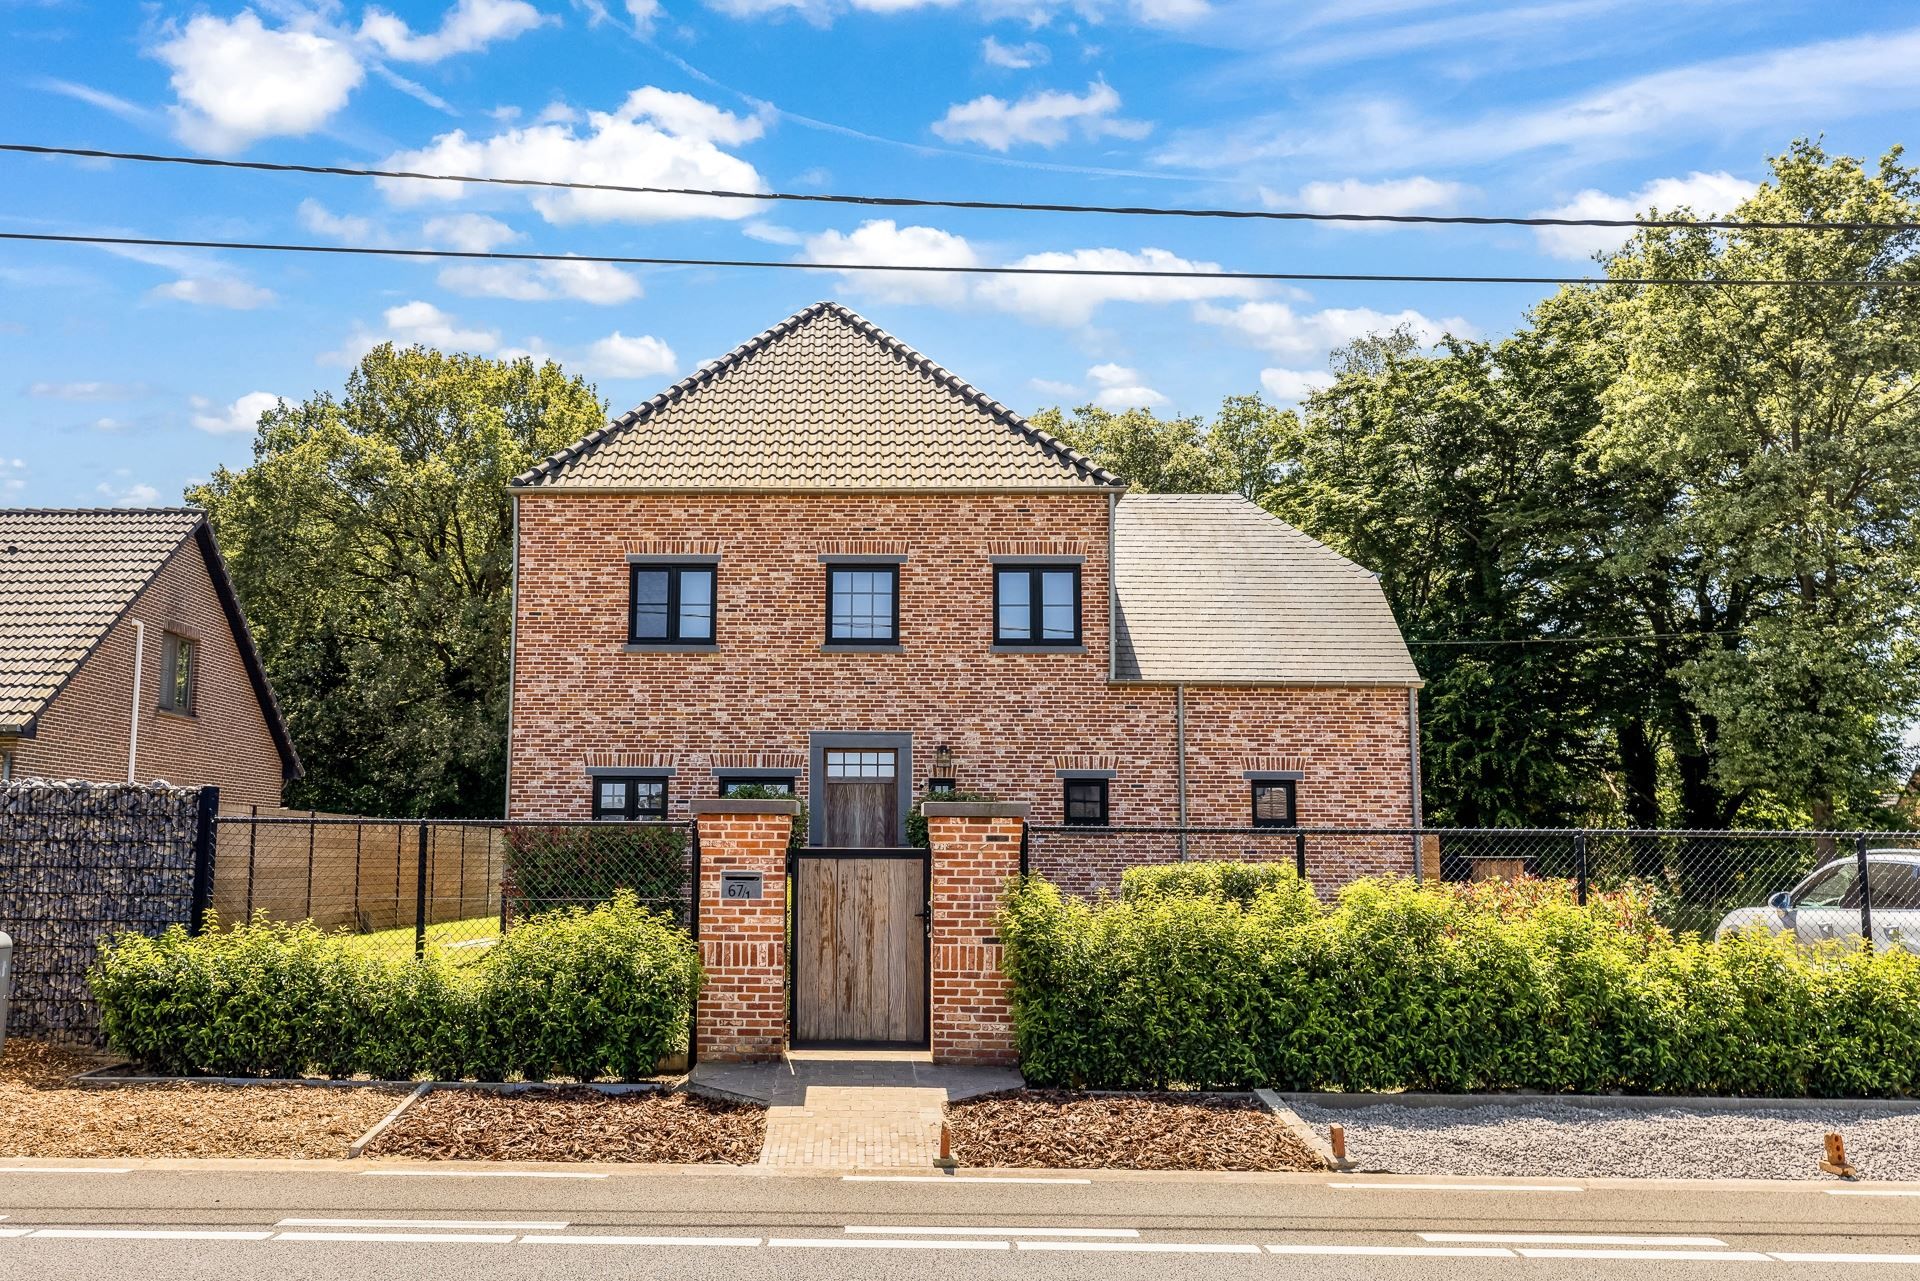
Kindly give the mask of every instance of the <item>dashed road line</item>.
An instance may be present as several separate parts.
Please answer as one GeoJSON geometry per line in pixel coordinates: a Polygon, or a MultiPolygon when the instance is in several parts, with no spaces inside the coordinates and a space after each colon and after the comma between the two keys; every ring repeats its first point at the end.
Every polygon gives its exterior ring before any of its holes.
{"type": "Polygon", "coordinates": [[[465,1233],[339,1231],[286,1231],[273,1234],[272,1240],[280,1241],[315,1242],[334,1241],[475,1244],[508,1244],[515,1240],[515,1234],[465,1233]]]}
{"type": "Polygon", "coordinates": [[[611,1177],[607,1172],[567,1171],[504,1171],[385,1169],[371,1169],[360,1172],[362,1177],[438,1177],[461,1178],[534,1178],[557,1179],[605,1179],[611,1177]]]}
{"type": "Polygon", "coordinates": [[[841,1180],[848,1182],[890,1182],[936,1184],[1071,1184],[1084,1185],[1093,1181],[1087,1178],[1057,1178],[1014,1176],[903,1175],[902,1175],[842,1175],[841,1180]]]}
{"type": "Polygon", "coordinates": [[[1580,1247],[1559,1248],[1517,1247],[1515,1252],[1524,1258],[1600,1259],[1628,1259],[1650,1261],[1698,1260],[1730,1262],[1776,1262],[1775,1256],[1763,1252],[1730,1250],[1719,1251],[1580,1247]]]}
{"type": "Polygon", "coordinates": [[[1467,1242],[1544,1245],[1665,1246],[1673,1247],[1682,1246],[1726,1247],[1725,1240],[1708,1236],[1678,1236],[1607,1234],[1507,1233],[1440,1233],[1419,1233],[1422,1240],[1430,1242],[1467,1242]]]}
{"type": "Polygon", "coordinates": [[[50,1166],[14,1167],[0,1166],[0,1175],[15,1174],[88,1174],[121,1175],[132,1173],[131,1168],[123,1167],[72,1167],[50,1166]]]}
{"type": "Polygon", "coordinates": [[[1326,1183],[1329,1188],[1344,1190],[1367,1190],[1417,1191],[1430,1193],[1459,1191],[1476,1192],[1551,1193],[1579,1193],[1585,1190],[1583,1186],[1551,1184],[1473,1184],[1457,1183],[1439,1184],[1404,1182],[1334,1182],[1326,1183]]]}
{"type": "Polygon", "coordinates": [[[1776,1260],[1793,1263],[1852,1263],[1875,1264],[1920,1264],[1920,1254],[1886,1254],[1819,1252],[1776,1252],[1771,1256],[1776,1260]]]}
{"type": "Polygon", "coordinates": [[[1258,1254],[1260,1247],[1254,1244],[1232,1243],[1183,1243],[1038,1240],[1020,1240],[1015,1244],[1022,1251],[1161,1253],[1222,1254],[1258,1254]]]}
{"type": "Polygon", "coordinates": [[[768,1241],[769,1248],[831,1248],[918,1249],[1006,1250],[1011,1248],[1011,1242],[1004,1240],[973,1240],[912,1238],[908,1239],[840,1238],[823,1237],[819,1238],[775,1238],[768,1241]]]}
{"type": "Polygon", "coordinates": [[[523,1245],[551,1244],[559,1245],[627,1246],[644,1247],[757,1247],[761,1245],[760,1237],[651,1236],[570,1234],[566,1235],[522,1235],[519,1243],[523,1245]]]}
{"type": "Polygon", "coordinates": [[[1267,1244],[1266,1250],[1274,1255],[1319,1256],[1473,1258],[1517,1258],[1510,1250],[1492,1246],[1410,1246],[1315,1243],[1267,1244]]]}
{"type": "Polygon", "coordinates": [[[949,1236],[1009,1236],[1138,1238],[1138,1229],[1126,1228],[1032,1227],[954,1226],[860,1226],[848,1225],[843,1230],[850,1234],[879,1234],[949,1236]]]}
{"type": "Polygon", "coordinates": [[[1884,1197],[1903,1198],[1920,1198],[1920,1190],[1911,1189],[1828,1188],[1823,1190],[1827,1195],[1844,1196],[1884,1197]]]}
{"type": "Polygon", "coordinates": [[[279,1228],[404,1228],[449,1230],[538,1231],[562,1231],[570,1226],[570,1221],[437,1220],[427,1219],[321,1218],[282,1218],[275,1226],[279,1228]]]}
{"type": "Polygon", "coordinates": [[[273,1235],[265,1230],[162,1229],[50,1228],[33,1229],[30,1235],[34,1238],[71,1239],[141,1239],[164,1240],[231,1240],[264,1241],[273,1235]]]}
{"type": "Polygon", "coordinates": [[[9,1238],[26,1236],[33,1230],[29,1228],[0,1228],[0,1238],[9,1238]]]}

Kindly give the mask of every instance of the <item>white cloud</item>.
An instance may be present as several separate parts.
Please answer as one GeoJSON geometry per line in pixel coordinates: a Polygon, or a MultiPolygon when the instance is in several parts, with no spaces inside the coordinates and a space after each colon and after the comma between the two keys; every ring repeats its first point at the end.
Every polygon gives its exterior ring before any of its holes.
{"type": "Polygon", "coordinates": [[[1268,368],[1261,371],[1260,380],[1263,388],[1278,403],[1287,405],[1300,403],[1313,393],[1331,386],[1336,381],[1331,372],[1280,368],[1268,368]]]}
{"type": "Polygon", "coordinates": [[[274,301],[275,295],[269,290],[237,277],[216,275],[182,278],[156,287],[149,291],[147,297],[236,310],[251,310],[265,306],[274,301]]]}
{"type": "Polygon", "coordinates": [[[35,381],[26,390],[30,397],[91,402],[120,402],[138,399],[148,395],[150,389],[141,384],[98,381],[73,381],[65,382],[35,381]]]}
{"type": "Polygon", "coordinates": [[[190,398],[190,404],[195,411],[191,417],[192,425],[203,431],[216,434],[252,433],[256,428],[261,415],[277,406],[282,398],[273,393],[257,391],[242,395],[226,406],[219,406],[205,397],[195,396],[190,398]]]}
{"type": "Polygon", "coordinates": [[[965,103],[951,105],[945,117],[932,126],[934,133],[949,142],[972,142],[1003,153],[1016,145],[1056,146],[1076,135],[1091,140],[1109,137],[1139,139],[1152,128],[1145,122],[1126,120],[1116,115],[1121,106],[1120,95],[1103,81],[1094,81],[1083,95],[1051,90],[1032,93],[1011,104],[995,95],[984,95],[965,103]]]}
{"type": "Polygon", "coordinates": [[[510,39],[541,25],[547,18],[524,0],[460,0],[443,16],[439,30],[430,35],[415,34],[402,18],[377,8],[368,8],[359,31],[362,38],[371,42],[389,57],[405,62],[436,62],[453,55],[475,51],[493,42],[510,39]]]}
{"type": "Polygon", "coordinates": [[[990,34],[982,41],[981,54],[983,61],[990,65],[1010,69],[1030,69],[1047,63],[1050,59],[1050,52],[1045,45],[1031,41],[1013,45],[1003,44],[990,34]]]}
{"type": "MultiPolygon", "coordinates": [[[[1723,171],[1711,172],[1695,171],[1683,177],[1667,177],[1653,180],[1626,196],[1616,196],[1594,189],[1583,190],[1565,204],[1542,211],[1542,217],[1630,219],[1652,210],[1666,215],[1684,210],[1700,218],[1729,214],[1756,191],[1756,184],[1723,171]]],[[[1596,254],[1618,251],[1630,237],[1630,229],[1599,227],[1537,227],[1536,235],[1544,252],[1563,258],[1588,260],[1596,254]]]]}
{"type": "Polygon", "coordinates": [[[250,9],[229,20],[199,13],[151,52],[172,69],[171,83],[179,102],[172,110],[178,136],[195,147],[217,153],[238,151],[259,138],[280,135],[302,136],[317,129],[342,108],[365,74],[357,57],[346,44],[312,30],[267,28],[250,9]]]}
{"type": "MultiPolygon", "coordinates": [[[[828,231],[805,239],[805,258],[809,261],[962,267],[982,265],[979,255],[962,236],[927,226],[897,226],[893,220],[875,220],[864,223],[851,233],[828,231]]],[[[973,282],[966,275],[930,272],[848,272],[840,278],[844,287],[879,301],[958,305],[967,299],[973,282]]]]}
{"type": "Polygon", "coordinates": [[[661,15],[659,0],[626,0],[626,7],[630,16],[637,28],[643,31],[650,30],[661,15]]]}
{"type": "Polygon", "coordinates": [[[658,338],[642,335],[629,337],[617,331],[593,343],[580,363],[586,372],[602,377],[617,378],[644,378],[670,374],[677,368],[677,358],[669,346],[658,338]]]}
{"type": "Polygon", "coordinates": [[[1077,384],[1039,378],[1031,378],[1028,383],[1032,388],[1046,395],[1061,398],[1072,398],[1080,395],[1080,389],[1077,384]]]}
{"type": "Polygon", "coordinates": [[[789,246],[797,246],[805,243],[806,237],[798,231],[760,219],[756,219],[745,224],[742,228],[742,234],[752,239],[766,243],[789,246]]]}
{"type": "MultiPolygon", "coordinates": [[[[987,279],[977,287],[977,295],[988,304],[1039,322],[1071,327],[1087,324],[1097,309],[1108,302],[1160,303],[1225,298],[1252,298],[1261,292],[1256,281],[1110,276],[998,276],[987,279]]],[[[1015,260],[1011,266],[1086,270],[1219,272],[1219,264],[1182,258],[1164,249],[1146,248],[1137,253],[1113,248],[1094,248],[1065,252],[1035,253],[1015,260]]]]}
{"type": "MultiPolygon", "coordinates": [[[[1208,0],[976,0],[968,6],[983,20],[1016,19],[1038,27],[1057,16],[1098,22],[1122,16],[1150,26],[1181,26],[1211,12],[1208,0]]],[[[886,15],[935,8],[959,7],[964,0],[706,0],[707,6],[737,18],[753,18],[790,13],[822,27],[830,24],[838,15],[851,11],[886,15]]]]}
{"type": "Polygon", "coordinates": [[[314,198],[302,199],[296,211],[296,217],[301,227],[317,235],[347,243],[371,244],[384,239],[377,225],[370,219],[360,216],[335,214],[314,198]]]}
{"type": "Polygon", "coordinates": [[[461,351],[484,355],[491,354],[502,345],[498,331],[461,328],[457,319],[429,302],[414,300],[385,310],[382,315],[383,329],[376,331],[357,323],[338,349],[317,356],[319,363],[350,366],[381,342],[390,341],[399,346],[420,345],[448,352],[461,351]]]}
{"type": "Polygon", "coordinates": [[[464,252],[484,253],[520,238],[520,233],[500,220],[482,214],[464,213],[430,218],[423,223],[422,233],[430,240],[464,252]]]}
{"type": "Polygon", "coordinates": [[[1103,363],[1091,367],[1087,372],[1088,379],[1096,388],[1092,403],[1101,408],[1116,411],[1138,408],[1149,408],[1169,403],[1166,396],[1145,384],[1138,370],[1112,363],[1103,363]]]}
{"type": "MultiPolygon", "coordinates": [[[[634,91],[616,111],[588,113],[585,133],[570,119],[538,123],[483,138],[470,138],[463,129],[439,136],[425,148],[397,153],[383,163],[388,168],[632,185],[762,191],[766,185],[752,165],[722,149],[757,139],[765,129],[761,116],[737,116],[686,94],[645,87],[634,91]]],[[[585,191],[544,191],[531,197],[534,207],[552,224],[625,219],[647,221],[689,218],[745,219],[759,212],[756,202],[585,191]]],[[[389,197],[400,204],[458,200],[464,193],[458,184],[380,180],[389,197]]]]}
{"type": "Polygon", "coordinates": [[[17,494],[25,490],[27,483],[25,476],[26,464],[23,459],[17,457],[10,460],[0,458],[0,491],[10,495],[17,494]]]}
{"type": "Polygon", "coordinates": [[[1475,330],[1461,317],[1434,319],[1410,308],[1391,314],[1364,308],[1329,308],[1318,311],[1298,311],[1284,302],[1250,300],[1233,309],[1202,303],[1195,310],[1195,319],[1225,328],[1259,348],[1287,357],[1323,355],[1362,336],[1405,326],[1424,345],[1432,345],[1449,333],[1468,337],[1475,330]]]}
{"type": "Polygon", "coordinates": [[[441,269],[437,281],[442,287],[467,296],[501,297],[520,301],[544,301],[564,298],[601,305],[621,304],[641,296],[644,290],[636,277],[614,265],[592,262],[545,262],[537,263],[457,263],[441,269]]]}
{"type": "Polygon", "coordinates": [[[1308,183],[1293,194],[1261,190],[1262,201],[1269,207],[1319,213],[1358,213],[1409,214],[1438,212],[1457,208],[1471,189],[1463,184],[1417,176],[1373,182],[1350,179],[1337,182],[1319,181],[1308,183]]]}
{"type": "Polygon", "coordinates": [[[151,507],[159,501],[160,493],[153,485],[142,483],[119,486],[103,481],[96,486],[96,492],[108,499],[112,506],[120,508],[151,507]]]}

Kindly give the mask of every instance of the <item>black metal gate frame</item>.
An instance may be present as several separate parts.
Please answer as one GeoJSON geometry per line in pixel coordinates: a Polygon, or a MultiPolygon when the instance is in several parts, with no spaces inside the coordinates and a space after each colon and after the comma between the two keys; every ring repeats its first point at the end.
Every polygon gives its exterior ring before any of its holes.
{"type": "Polygon", "coordinates": [[[791,1047],[797,1049],[927,1050],[931,1048],[932,1018],[932,956],[931,849],[910,847],[869,848],[809,846],[790,850],[787,865],[789,888],[786,898],[788,919],[787,978],[788,1038],[791,1047]],[[804,1041],[799,1034],[796,996],[801,950],[799,946],[797,900],[799,863],[803,860],[839,860],[856,858],[915,859],[921,861],[923,911],[917,915],[923,922],[923,970],[924,1034],[922,1040],[903,1042],[836,1041],[804,1041]]]}

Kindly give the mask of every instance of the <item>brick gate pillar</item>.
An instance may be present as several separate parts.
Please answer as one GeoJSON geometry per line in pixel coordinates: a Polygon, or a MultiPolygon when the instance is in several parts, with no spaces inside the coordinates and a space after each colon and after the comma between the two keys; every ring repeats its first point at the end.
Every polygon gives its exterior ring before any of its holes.
{"type": "Polygon", "coordinates": [[[1017,1061],[1007,981],[1001,972],[1002,946],[995,930],[995,916],[1009,879],[1019,874],[1023,828],[1029,811],[1027,803],[924,802],[931,849],[932,964],[930,973],[931,1047],[935,1062],[1007,1066],[1017,1061]]]}
{"type": "Polygon", "coordinates": [[[786,860],[792,821],[799,812],[799,802],[785,799],[697,799],[691,804],[699,840],[699,880],[695,898],[701,959],[707,979],[698,1001],[695,1037],[698,1058],[712,1061],[747,1061],[779,1058],[786,1046],[786,860]]]}

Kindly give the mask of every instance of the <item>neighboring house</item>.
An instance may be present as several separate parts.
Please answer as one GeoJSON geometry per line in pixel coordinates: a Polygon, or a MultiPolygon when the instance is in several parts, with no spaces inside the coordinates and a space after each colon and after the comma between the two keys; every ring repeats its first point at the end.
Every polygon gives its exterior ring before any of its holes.
{"type": "Polygon", "coordinates": [[[690,803],[750,781],[789,788],[808,803],[814,845],[900,846],[908,807],[936,781],[1031,804],[1033,823],[1407,826],[1417,810],[1415,669],[1375,577],[1237,495],[1130,495],[1123,482],[843,306],[809,306],[518,478],[509,818],[685,817],[690,803]]]}
{"type": "Polygon", "coordinates": [[[203,512],[189,509],[0,509],[0,767],[5,776],[149,781],[220,787],[222,808],[279,806],[284,781],[300,777],[301,767],[203,512]]]}

